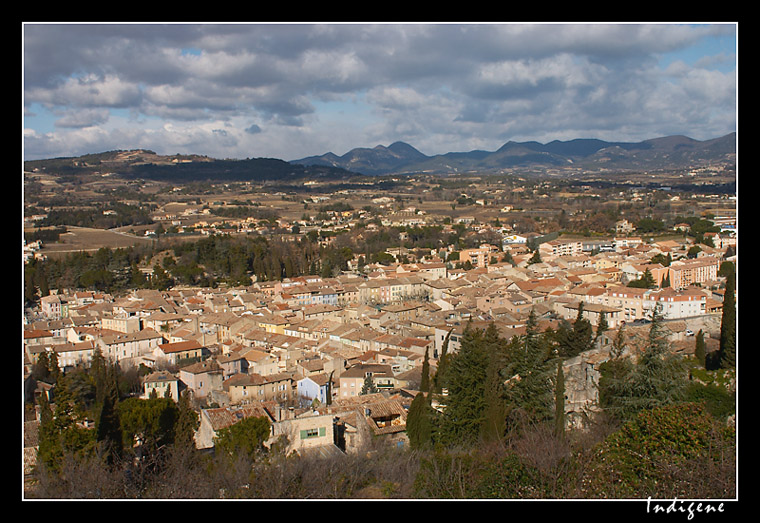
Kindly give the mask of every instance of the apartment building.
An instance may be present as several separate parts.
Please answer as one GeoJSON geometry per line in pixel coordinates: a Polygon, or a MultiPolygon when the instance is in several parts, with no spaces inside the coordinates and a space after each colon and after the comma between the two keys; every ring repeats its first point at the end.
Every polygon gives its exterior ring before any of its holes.
{"type": "Polygon", "coordinates": [[[707,256],[688,260],[680,260],[672,262],[669,268],[670,286],[676,290],[684,289],[689,286],[695,284],[702,284],[707,282],[716,280],[720,262],[718,258],[707,256]]]}

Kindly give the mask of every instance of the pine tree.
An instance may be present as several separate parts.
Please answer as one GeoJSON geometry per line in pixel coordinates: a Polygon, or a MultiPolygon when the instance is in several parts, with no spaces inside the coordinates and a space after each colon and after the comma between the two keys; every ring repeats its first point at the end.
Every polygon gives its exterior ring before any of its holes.
{"type": "Polygon", "coordinates": [[[681,360],[676,356],[669,353],[669,345],[664,335],[661,314],[656,308],[652,314],[652,319],[645,346],[635,365],[626,359],[612,360],[604,364],[599,386],[600,403],[613,417],[625,421],[641,411],[659,406],[676,403],[683,400],[687,383],[685,369],[681,360]]]}
{"type": "Polygon", "coordinates": [[[371,375],[367,374],[365,377],[362,388],[359,395],[364,395],[376,393],[377,389],[375,385],[371,375]]]}
{"type": "Polygon", "coordinates": [[[594,341],[598,340],[605,331],[609,330],[609,325],[607,321],[605,312],[601,311],[599,316],[599,320],[597,326],[594,341]]]}
{"type": "Polygon", "coordinates": [[[186,448],[194,448],[194,435],[199,425],[199,416],[192,407],[190,399],[189,392],[185,389],[180,395],[178,402],[178,411],[175,429],[175,435],[174,444],[179,447],[186,448]]]}
{"type": "Polygon", "coordinates": [[[95,430],[96,434],[96,440],[101,446],[106,464],[110,466],[116,463],[121,455],[123,448],[122,434],[117,410],[110,395],[106,395],[100,405],[97,417],[95,430]]]}
{"type": "Polygon", "coordinates": [[[619,358],[624,352],[626,348],[627,336],[625,329],[624,324],[621,324],[618,328],[610,353],[612,358],[619,358]]]}
{"type": "Polygon", "coordinates": [[[589,320],[583,318],[584,310],[584,303],[580,301],[576,318],[572,325],[572,329],[568,330],[566,324],[562,326],[558,334],[558,340],[560,344],[560,350],[563,356],[568,357],[574,357],[583,352],[588,350],[592,347],[593,337],[593,328],[589,320]]]}
{"type": "Polygon", "coordinates": [[[446,444],[470,444],[476,441],[480,433],[480,428],[484,418],[484,410],[486,405],[485,394],[486,373],[488,365],[488,356],[483,343],[483,331],[472,328],[469,323],[462,336],[460,349],[451,359],[448,378],[448,392],[447,404],[444,414],[445,419],[441,434],[446,444]]]}
{"type": "Polygon", "coordinates": [[[544,422],[553,419],[555,405],[554,388],[557,355],[553,344],[548,336],[539,332],[538,325],[532,310],[526,325],[526,333],[522,336],[514,336],[506,346],[506,365],[503,371],[506,389],[508,432],[519,428],[520,418],[530,422],[544,422]]]}

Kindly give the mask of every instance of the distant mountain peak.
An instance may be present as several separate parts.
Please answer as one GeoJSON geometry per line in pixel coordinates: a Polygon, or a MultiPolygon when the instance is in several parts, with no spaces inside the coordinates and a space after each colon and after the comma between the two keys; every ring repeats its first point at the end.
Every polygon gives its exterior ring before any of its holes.
{"type": "Polygon", "coordinates": [[[356,148],[339,157],[329,154],[295,160],[291,163],[306,165],[330,165],[369,175],[419,172],[434,173],[469,172],[499,172],[520,170],[555,169],[570,166],[574,169],[585,169],[593,171],[601,168],[627,170],[636,169],[687,168],[729,158],[736,150],[736,133],[702,142],[682,135],[677,135],[651,139],[639,142],[610,142],[593,138],[579,138],[566,141],[556,140],[543,144],[536,141],[517,142],[510,140],[493,152],[484,151],[452,152],[428,157],[406,142],[397,141],[388,146],[379,145],[372,148],[356,148]],[[614,152],[614,158],[608,155],[614,152]]]}

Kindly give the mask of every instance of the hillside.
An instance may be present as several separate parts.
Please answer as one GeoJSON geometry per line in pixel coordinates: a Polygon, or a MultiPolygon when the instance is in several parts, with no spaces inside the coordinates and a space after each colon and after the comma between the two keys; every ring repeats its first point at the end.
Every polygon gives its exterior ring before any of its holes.
{"type": "Polygon", "coordinates": [[[149,150],[132,150],[130,151],[113,151],[76,157],[48,159],[23,162],[26,172],[41,172],[63,176],[78,176],[109,173],[127,178],[137,178],[178,182],[205,180],[232,181],[261,181],[276,180],[283,181],[305,179],[326,179],[337,180],[349,178],[356,175],[340,167],[295,165],[279,159],[263,158],[236,160],[220,160],[198,155],[181,155],[163,156],[149,150]]]}

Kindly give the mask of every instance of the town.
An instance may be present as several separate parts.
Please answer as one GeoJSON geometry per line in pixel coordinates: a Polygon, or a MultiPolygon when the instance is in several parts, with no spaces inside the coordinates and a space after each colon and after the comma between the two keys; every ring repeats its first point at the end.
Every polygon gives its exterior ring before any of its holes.
{"type": "MultiPolygon", "coordinates": [[[[645,345],[655,310],[659,314],[671,354],[694,359],[699,337],[709,357],[718,351],[727,275],[724,264],[736,266],[737,236],[736,196],[709,192],[709,184],[688,192],[628,181],[608,186],[592,182],[477,176],[384,178],[348,186],[316,181],[286,188],[240,182],[200,186],[147,182],[139,189],[99,175],[93,182],[93,196],[124,190],[119,200],[135,207],[145,206],[139,190],[153,195],[149,220],[107,231],[50,222],[49,228],[67,229],[54,240],[28,238],[23,249],[27,268],[76,253],[128,248],[151,252],[136,265],[143,283],[163,278],[168,284],[111,290],[96,279],[90,288],[52,288],[27,300],[22,333],[26,403],[55,402],[54,384],[34,378],[36,366],[53,355],[61,374],[88,367],[99,356],[135,373],[130,394],[141,399],[189,397],[199,420],[193,438],[195,449],[212,452],[221,432],[248,417],[266,418],[270,426],[265,448],[285,440],[286,454],[337,459],[342,455],[359,455],[379,440],[399,449],[410,447],[407,421],[412,403],[445,354],[457,354],[468,330],[495,327],[503,340],[520,339],[535,319],[541,332],[556,332],[582,318],[599,331],[586,351],[563,359],[565,425],[568,430],[584,430],[601,410],[598,386],[603,363],[612,359],[617,332],[627,334],[626,354],[632,357],[645,345]],[[266,267],[250,267],[234,279],[198,263],[206,278],[193,280],[183,272],[183,246],[198,241],[231,241],[253,237],[284,245],[310,245],[311,253],[340,253],[343,257],[311,257],[309,264],[289,257],[272,275],[266,267]],[[95,230],[100,240],[88,240],[95,230]]],[[[28,172],[27,182],[40,201],[27,202],[25,230],[31,233],[54,214],[44,194],[66,194],[52,177],[28,172]]],[[[31,474],[37,461],[35,442],[31,438],[24,455],[25,473],[31,474]]],[[[25,435],[40,423],[39,408],[25,417],[25,435]]],[[[446,388],[432,398],[432,409],[446,410],[446,388]]],[[[713,173],[688,173],[685,178],[715,179],[713,173]]],[[[67,192],[83,199],[81,186],[67,192]]],[[[92,429],[96,420],[86,418],[81,424],[92,429]]],[[[104,218],[119,211],[97,210],[104,218]]]]}

